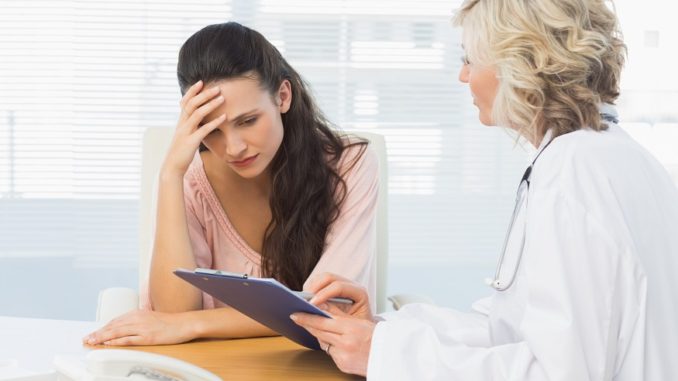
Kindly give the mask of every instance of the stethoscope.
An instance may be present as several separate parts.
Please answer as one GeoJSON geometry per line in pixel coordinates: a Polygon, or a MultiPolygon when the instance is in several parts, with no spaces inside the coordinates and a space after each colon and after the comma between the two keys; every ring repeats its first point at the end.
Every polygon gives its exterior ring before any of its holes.
{"type": "MultiPolygon", "coordinates": [[[[507,282],[503,282],[500,278],[501,273],[506,253],[506,251],[517,216],[522,207],[527,204],[527,197],[529,192],[531,172],[536,161],[548,146],[552,143],[554,139],[550,139],[541,149],[537,154],[528,168],[525,170],[518,188],[515,205],[503,245],[503,249],[496,268],[494,279],[488,278],[485,279],[486,284],[498,291],[506,291],[511,287],[515,280],[523,254],[525,244],[526,232],[523,231],[519,247],[520,247],[517,259],[510,277],[507,282]]],[[[602,120],[618,125],[618,120],[615,114],[601,113],[602,120]]]]}

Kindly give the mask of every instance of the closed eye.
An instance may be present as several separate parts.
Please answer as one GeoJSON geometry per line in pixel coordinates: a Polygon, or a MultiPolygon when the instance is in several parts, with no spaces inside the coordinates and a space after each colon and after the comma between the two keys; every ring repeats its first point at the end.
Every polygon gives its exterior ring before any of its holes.
{"type": "Polygon", "coordinates": [[[248,118],[239,123],[240,126],[246,126],[254,124],[257,120],[257,117],[250,117],[252,118],[248,118]]]}

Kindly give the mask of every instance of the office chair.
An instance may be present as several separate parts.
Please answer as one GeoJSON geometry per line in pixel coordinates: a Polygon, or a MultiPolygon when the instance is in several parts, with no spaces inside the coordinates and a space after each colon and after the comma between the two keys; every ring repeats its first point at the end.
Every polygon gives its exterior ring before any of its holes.
{"type": "MultiPolygon", "coordinates": [[[[142,156],[139,233],[139,289],[147,282],[153,245],[154,227],[156,213],[157,177],[166,151],[169,147],[175,129],[155,127],[146,130],[143,137],[142,156]]],[[[377,229],[377,312],[384,312],[386,308],[386,295],[388,260],[388,228],[387,224],[388,186],[387,156],[384,137],[376,133],[350,131],[351,134],[368,140],[378,157],[380,182],[376,221],[377,229]]],[[[121,287],[104,289],[99,293],[96,320],[102,322],[107,322],[116,317],[131,310],[138,308],[139,298],[136,290],[121,287]]],[[[402,294],[388,297],[394,309],[398,309],[408,303],[416,302],[433,303],[431,299],[418,295],[406,295],[402,294]]]]}

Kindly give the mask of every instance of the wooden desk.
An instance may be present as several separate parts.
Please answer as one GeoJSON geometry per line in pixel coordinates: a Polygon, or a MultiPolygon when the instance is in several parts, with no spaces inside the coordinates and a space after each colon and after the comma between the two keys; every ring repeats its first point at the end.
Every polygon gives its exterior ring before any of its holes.
{"type": "MultiPolygon", "coordinates": [[[[176,345],[137,347],[126,348],[162,354],[187,361],[215,373],[225,381],[252,380],[360,380],[361,378],[347,375],[340,372],[330,358],[324,352],[308,350],[282,337],[233,340],[206,340],[176,345]]],[[[21,368],[33,372],[46,372],[53,371],[52,361],[55,355],[72,355],[83,356],[94,348],[111,348],[106,346],[89,347],[82,344],[82,337],[100,327],[101,323],[6,317],[0,316],[0,361],[11,359],[16,360],[21,368]]]]}
{"type": "Polygon", "coordinates": [[[314,351],[306,349],[282,337],[230,340],[206,340],[176,345],[136,347],[126,347],[130,349],[139,350],[166,355],[190,362],[206,369],[220,376],[225,381],[238,380],[362,380],[362,377],[351,376],[340,372],[330,357],[321,351],[314,351]]]}

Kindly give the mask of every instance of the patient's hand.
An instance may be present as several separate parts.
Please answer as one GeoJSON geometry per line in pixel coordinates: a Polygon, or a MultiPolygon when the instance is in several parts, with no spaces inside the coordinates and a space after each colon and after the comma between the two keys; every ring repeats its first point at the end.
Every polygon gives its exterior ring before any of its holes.
{"type": "Polygon", "coordinates": [[[117,346],[142,345],[177,344],[195,339],[196,335],[193,329],[194,325],[187,321],[184,313],[167,313],[145,310],[134,310],[110,321],[107,325],[83,338],[83,344],[95,345],[99,344],[117,346]]]}

